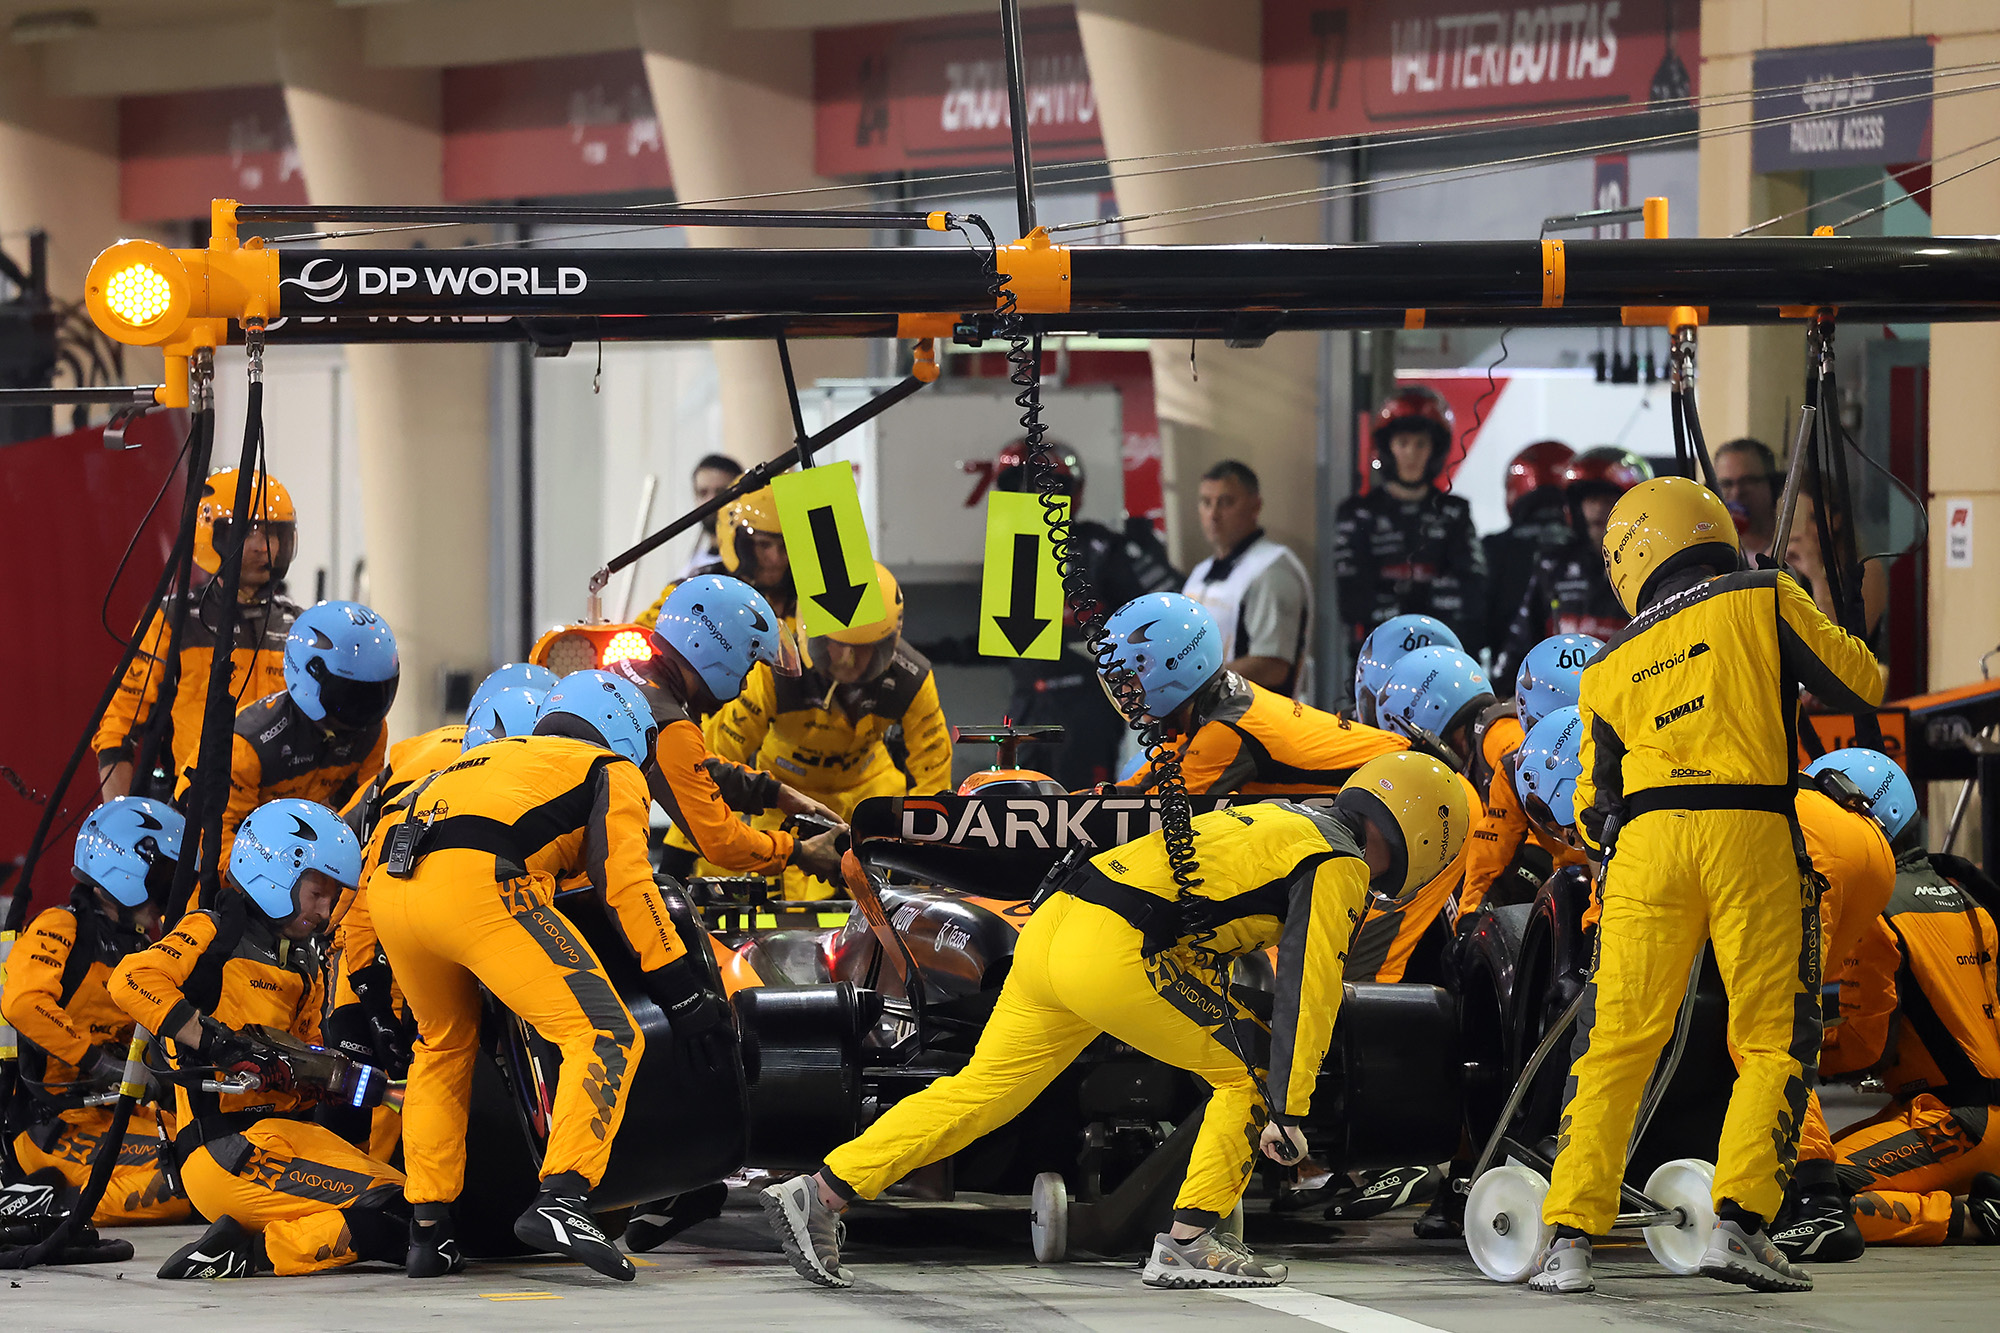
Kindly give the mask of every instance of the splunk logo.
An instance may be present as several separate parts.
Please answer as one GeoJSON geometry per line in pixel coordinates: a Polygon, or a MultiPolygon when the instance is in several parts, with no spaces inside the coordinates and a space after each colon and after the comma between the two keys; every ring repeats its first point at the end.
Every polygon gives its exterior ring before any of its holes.
{"type": "Polygon", "coordinates": [[[588,288],[588,276],[583,269],[571,266],[509,265],[428,265],[421,268],[410,265],[360,265],[349,268],[330,256],[310,260],[295,278],[281,279],[280,287],[294,287],[313,302],[329,305],[346,299],[351,288],[357,296],[395,295],[420,288],[432,296],[576,296],[588,288]]]}

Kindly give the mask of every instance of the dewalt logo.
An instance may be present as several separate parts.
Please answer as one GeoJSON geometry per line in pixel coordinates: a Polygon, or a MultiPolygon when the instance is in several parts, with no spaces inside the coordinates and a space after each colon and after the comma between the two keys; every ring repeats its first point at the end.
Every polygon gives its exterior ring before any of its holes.
{"type": "Polygon", "coordinates": [[[1685,717],[1702,710],[1705,704],[1705,695],[1701,695],[1673,707],[1655,718],[1656,730],[1660,730],[1685,717]]]}

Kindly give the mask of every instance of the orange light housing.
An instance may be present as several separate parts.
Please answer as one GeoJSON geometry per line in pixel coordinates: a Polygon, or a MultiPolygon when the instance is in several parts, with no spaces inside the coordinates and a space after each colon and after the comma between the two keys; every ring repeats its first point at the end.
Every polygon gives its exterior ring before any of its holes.
{"type": "Polygon", "coordinates": [[[606,668],[620,661],[647,661],[654,655],[647,629],[635,624],[619,624],[577,624],[558,626],[543,634],[530,652],[529,662],[549,668],[559,676],[566,676],[577,671],[606,668]]]}

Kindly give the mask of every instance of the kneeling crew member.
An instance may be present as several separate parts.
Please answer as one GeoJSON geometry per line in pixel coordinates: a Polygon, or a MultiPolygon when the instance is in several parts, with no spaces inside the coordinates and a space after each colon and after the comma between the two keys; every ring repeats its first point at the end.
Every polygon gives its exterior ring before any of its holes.
{"type": "Polygon", "coordinates": [[[1442,622],[1426,615],[1412,613],[1397,616],[1377,626],[1363,642],[1357,654],[1353,689],[1354,699],[1352,714],[1355,720],[1372,727],[1380,725],[1376,711],[1378,696],[1390,673],[1404,655],[1430,647],[1464,648],[1456,634],[1442,622]]]}
{"type": "MultiPolygon", "coordinates": [[[[874,796],[931,795],[951,788],[952,742],[928,660],[902,640],[903,594],[893,575],[878,562],[876,570],[887,613],[881,620],[810,640],[802,675],[785,677],[763,662],[754,667],[737,697],[724,704],[703,732],[715,755],[722,761],[772,773],[846,821],[862,801],[874,796]],[[886,736],[899,728],[905,757],[900,762],[891,755],[886,736]]],[[[796,867],[786,867],[783,897],[801,899],[831,896],[832,885],[810,879],[796,867]]],[[[773,810],[753,820],[753,827],[774,827],[783,813],[773,810]]],[[[679,830],[668,837],[668,847],[693,848],[679,830]]]]}
{"type": "Polygon", "coordinates": [[[1143,1281],[1165,1287],[1272,1286],[1285,1280],[1285,1265],[1262,1262],[1216,1227],[1240,1202],[1252,1170],[1253,1146],[1279,1162],[1296,1162],[1306,1149],[1302,1128],[1341,999],[1344,954],[1372,889],[1396,896],[1429,879],[1456,854],[1469,818],[1460,785],[1444,766],[1423,755],[1390,755],[1363,766],[1330,813],[1275,800],[1209,812],[1192,821],[1202,881],[1178,902],[1163,832],[1099,854],[1065,881],[1024,926],[1002,992],[967,1068],[895,1104],[860,1137],[829,1154],[821,1171],[763,1190],[762,1203],[796,1272],[820,1285],[845,1287],[853,1280],[840,1263],[838,1214],[852,1198],[871,1199],[910,1172],[954,1153],[1017,1115],[1105,1031],[1154,1058],[1194,1073],[1212,1087],[1169,1232],[1157,1235],[1143,1281]],[[1226,987],[1231,958],[1274,946],[1279,950],[1268,1086],[1250,1063],[1247,1027],[1226,987]]]}
{"type": "MultiPolygon", "coordinates": [[[[84,1092],[116,1089],[134,1024],[112,999],[106,984],[119,961],[148,947],[147,931],[155,917],[152,901],[166,897],[181,849],[185,820],[159,800],[121,796],[92,811],[77,834],[73,863],[75,885],[69,906],[48,909],[35,918],[7,963],[0,1015],[22,1039],[21,1066],[35,1095],[36,1121],[18,1135],[13,1145],[20,1166],[27,1174],[54,1170],[72,1188],[81,1189],[88,1180],[95,1154],[114,1117],[111,1108],[76,1105],[84,1092]]],[[[108,1184],[91,1219],[98,1225],[183,1221],[191,1211],[162,1159],[161,1118],[151,1104],[135,1107],[108,1184]]]]}
{"type": "Polygon", "coordinates": [[[241,824],[221,893],[213,907],[188,913],[157,945],[122,962],[113,974],[111,992],[131,1018],[165,1038],[169,1066],[183,1078],[178,1093],[182,1183],[195,1208],[215,1222],[201,1238],[172,1255],[158,1272],[161,1278],[232,1278],[273,1271],[283,1275],[309,1273],[370,1259],[395,1262],[408,1232],[399,1172],[361,1152],[309,1118],[318,1092],[296,1087],[282,1058],[241,1029],[265,1025],[318,1045],[323,995],[320,952],[305,944],[324,931],[339,893],[359,882],[360,848],[347,827],[330,808],[289,798],[262,806],[241,824]],[[261,1085],[253,1090],[220,1094],[200,1090],[202,1080],[253,1073],[261,1085]]]}
{"type": "MultiPolygon", "coordinates": [[[[252,811],[275,799],[297,798],[341,809],[379,773],[387,750],[385,720],[399,684],[399,661],[394,637],[386,623],[372,610],[351,601],[322,602],[300,614],[287,638],[284,657],[285,688],[239,710],[234,727],[230,792],[222,823],[221,864],[229,864],[236,829],[252,811]]],[[[183,803],[194,776],[185,773],[175,797],[183,803]]]]}
{"type": "Polygon", "coordinates": [[[1635,620],[1584,669],[1579,706],[1583,729],[1577,804],[1586,840],[1606,854],[1596,970],[1588,985],[1544,1218],[1557,1232],[1530,1286],[1550,1293],[1593,1290],[1589,1237],[1612,1225],[1639,1094],[1672,1028],[1689,967],[1705,939],[1711,941],[1729,1000],[1729,1039],[1741,1062],[1719,1142],[1714,1191],[1718,1220],[1700,1271],[1709,1276],[1761,1290],[1805,1291],[1813,1284],[1765,1235],[1795,1168],[1798,1136],[1819,1046],[1819,923],[1794,816],[1796,693],[1803,686],[1832,708],[1864,710],[1881,701],[1881,675],[1867,646],[1829,621],[1787,574],[1743,571],[1729,511],[1711,491],[1685,478],[1661,478],[1633,487],[1610,514],[1603,546],[1612,586],[1635,620]]]}
{"type": "Polygon", "coordinates": [[[651,637],[652,657],[620,661],[612,670],[641,689],[659,731],[647,779],[651,794],[693,846],[693,854],[669,847],[662,868],[682,878],[695,869],[694,855],[736,874],[777,875],[794,865],[806,874],[835,883],[840,873],[834,830],[801,839],[782,829],[756,829],[736,818],[735,811],[756,816],[774,808],[784,814],[810,814],[838,823],[838,816],[817,801],[768,774],[716,757],[698,725],[739,695],[756,663],[765,662],[780,676],[798,677],[801,663],[789,630],[758,590],[735,578],[703,574],[677,585],[666,594],[651,637]]]}
{"type": "Polygon", "coordinates": [[[536,1199],[514,1224],[515,1236],[537,1251],[567,1253],[607,1276],[630,1281],[635,1269],[596,1224],[585,1197],[602,1177],[626,1109],[625,1088],[645,1046],[643,1036],[577,928],[553,905],[559,882],[584,874],[600,892],[644,970],[648,987],[693,1059],[712,1065],[729,1023],[725,1003],[707,992],[654,885],[647,849],[648,794],[641,768],[652,756],[655,724],[638,688],[606,671],[569,675],[544,700],[534,735],[488,742],[428,780],[384,814],[381,857],[371,869],[367,890],[375,931],[416,1017],[420,1035],[404,1104],[404,1150],[415,1217],[406,1264],[411,1277],[441,1276],[458,1265],[449,1207],[463,1186],[468,1109],[479,1039],[481,986],[564,1054],[536,1199]]]}
{"type": "MultiPolygon", "coordinates": [[[[1121,651],[1137,651],[1130,645],[1152,645],[1164,677],[1157,697],[1149,693],[1148,709],[1177,740],[1183,779],[1190,794],[1322,794],[1337,790],[1359,766],[1374,758],[1405,749],[1405,742],[1380,730],[1324,712],[1260,686],[1225,668],[1225,648],[1209,610],[1177,593],[1155,593],[1129,601],[1106,622],[1106,634],[1121,651]]],[[[1146,793],[1157,787],[1161,775],[1150,760],[1116,790],[1146,793]]]]}

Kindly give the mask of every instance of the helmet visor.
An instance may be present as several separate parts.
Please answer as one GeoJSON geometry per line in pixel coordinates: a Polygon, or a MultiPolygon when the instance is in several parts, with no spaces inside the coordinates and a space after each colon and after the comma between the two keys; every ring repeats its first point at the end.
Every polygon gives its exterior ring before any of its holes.
{"type": "Polygon", "coordinates": [[[808,641],[808,660],[821,675],[839,684],[858,685],[877,679],[888,670],[893,661],[900,637],[892,634],[873,644],[847,644],[825,636],[815,636],[808,641]]]}
{"type": "Polygon", "coordinates": [[[1129,670],[1119,669],[1107,674],[1098,674],[1096,678],[1105,696],[1115,711],[1129,723],[1136,722],[1143,724],[1154,720],[1144,710],[1143,689],[1136,675],[1129,670]],[[1128,710],[1120,695],[1130,698],[1137,715],[1128,710]]]}
{"type": "Polygon", "coordinates": [[[797,677],[803,674],[803,656],[791,622],[780,619],[773,647],[761,648],[755,655],[758,660],[766,661],[779,676],[797,677]]]}
{"type": "MultiPolygon", "coordinates": [[[[296,522],[258,521],[249,525],[249,530],[264,539],[272,579],[283,579],[296,553],[296,522]]],[[[218,552],[231,551],[242,537],[243,529],[233,518],[219,517],[213,521],[213,545],[218,552]]]]}
{"type": "Polygon", "coordinates": [[[307,670],[318,682],[325,723],[334,730],[357,731],[377,725],[385,718],[397,693],[399,676],[383,681],[357,681],[338,676],[326,670],[320,660],[315,658],[307,663],[307,670]]]}

